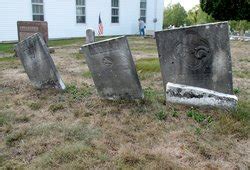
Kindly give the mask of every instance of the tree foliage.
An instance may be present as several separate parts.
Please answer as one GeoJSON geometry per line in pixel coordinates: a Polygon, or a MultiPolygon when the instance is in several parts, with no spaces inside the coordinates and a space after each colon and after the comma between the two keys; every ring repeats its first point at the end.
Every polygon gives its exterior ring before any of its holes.
{"type": "Polygon", "coordinates": [[[239,31],[242,36],[245,32],[245,31],[250,29],[250,22],[249,22],[246,20],[242,20],[240,21],[230,21],[231,32],[232,31],[239,31]]]}
{"type": "Polygon", "coordinates": [[[214,22],[215,21],[213,17],[207,14],[206,12],[202,11],[201,7],[198,5],[196,6],[189,11],[188,10],[187,19],[187,24],[190,25],[199,24],[203,24],[211,22],[214,22]]]}
{"type": "Polygon", "coordinates": [[[177,4],[170,6],[167,7],[164,12],[164,28],[165,28],[171,25],[174,25],[178,27],[185,24],[186,22],[186,20],[187,14],[185,10],[181,5],[179,2],[178,4],[177,4]]]}
{"type": "Polygon", "coordinates": [[[204,11],[210,15],[217,20],[250,20],[250,0],[200,0],[201,7],[203,11],[204,11]]]}

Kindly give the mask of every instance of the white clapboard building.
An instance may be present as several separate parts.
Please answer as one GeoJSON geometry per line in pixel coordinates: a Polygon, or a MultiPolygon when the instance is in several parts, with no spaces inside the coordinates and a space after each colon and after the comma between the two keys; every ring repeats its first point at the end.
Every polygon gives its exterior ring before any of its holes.
{"type": "Polygon", "coordinates": [[[14,41],[18,39],[17,28],[17,21],[35,21],[39,20],[48,22],[49,34],[49,39],[63,38],[80,37],[85,36],[85,32],[87,28],[93,28],[98,32],[99,15],[100,15],[104,29],[104,36],[117,35],[129,35],[138,34],[138,19],[141,18],[146,21],[146,28],[148,33],[153,31],[162,29],[163,23],[164,0],[0,0],[0,42],[5,41],[14,41]]]}

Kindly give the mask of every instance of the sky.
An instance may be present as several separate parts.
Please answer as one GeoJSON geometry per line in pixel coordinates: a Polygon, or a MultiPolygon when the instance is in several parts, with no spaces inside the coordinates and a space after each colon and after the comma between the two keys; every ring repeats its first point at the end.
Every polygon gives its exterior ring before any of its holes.
{"type": "Polygon", "coordinates": [[[199,1],[201,0],[165,0],[165,7],[166,7],[170,4],[174,4],[179,3],[186,9],[184,10],[188,10],[187,11],[193,8],[195,5],[199,4],[199,1]]]}

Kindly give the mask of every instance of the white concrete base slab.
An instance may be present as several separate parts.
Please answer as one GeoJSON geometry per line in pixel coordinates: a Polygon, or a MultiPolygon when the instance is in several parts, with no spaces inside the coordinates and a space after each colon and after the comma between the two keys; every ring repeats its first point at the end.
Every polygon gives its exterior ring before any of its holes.
{"type": "Polygon", "coordinates": [[[203,107],[213,107],[225,109],[235,109],[237,105],[238,99],[235,95],[226,94],[202,88],[197,87],[178,84],[171,83],[167,83],[166,88],[166,100],[169,102],[173,103],[189,105],[203,107]]]}

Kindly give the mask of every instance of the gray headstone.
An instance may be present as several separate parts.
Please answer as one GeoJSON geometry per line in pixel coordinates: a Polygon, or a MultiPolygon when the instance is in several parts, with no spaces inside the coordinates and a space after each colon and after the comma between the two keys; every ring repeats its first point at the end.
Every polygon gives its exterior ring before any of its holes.
{"type": "Polygon", "coordinates": [[[82,47],[84,54],[85,54],[87,63],[92,75],[95,85],[100,96],[106,99],[114,100],[121,99],[139,99],[143,98],[143,94],[136,70],[126,37],[120,37],[106,40],[86,45],[82,47]]]}
{"type": "Polygon", "coordinates": [[[168,83],[166,87],[166,99],[168,102],[182,104],[195,106],[204,107],[215,107],[225,109],[234,109],[236,108],[238,99],[235,95],[231,95],[217,92],[212,90],[190,86],[182,85],[178,84],[168,83]]]}
{"type": "Polygon", "coordinates": [[[232,71],[229,38],[229,28],[227,22],[223,22],[219,23],[209,24],[174,29],[156,32],[156,37],[160,63],[164,86],[169,82],[199,87],[217,91],[228,94],[233,94],[232,71]]]}
{"type": "Polygon", "coordinates": [[[15,48],[16,53],[18,57],[20,57],[22,63],[27,74],[33,85],[37,88],[51,88],[65,89],[65,86],[57,71],[53,61],[49,53],[48,47],[46,45],[40,33],[38,33],[27,38],[23,41],[17,44],[15,48]]]}
{"type": "Polygon", "coordinates": [[[95,42],[95,31],[92,29],[87,29],[86,32],[86,44],[92,43],[95,42]]]}

